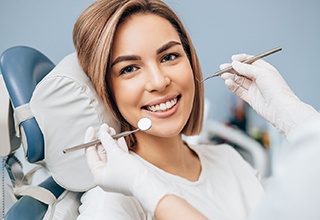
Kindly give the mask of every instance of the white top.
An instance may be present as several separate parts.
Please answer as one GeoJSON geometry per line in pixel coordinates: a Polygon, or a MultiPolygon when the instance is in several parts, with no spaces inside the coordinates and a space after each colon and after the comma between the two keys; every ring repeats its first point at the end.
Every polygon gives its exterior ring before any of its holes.
{"type": "MultiPolygon", "coordinates": [[[[136,154],[132,153],[155,172],[159,172],[165,178],[177,184],[180,191],[176,193],[180,195],[194,207],[210,219],[229,220],[239,220],[246,219],[257,203],[263,193],[263,189],[257,177],[257,172],[231,147],[227,145],[200,145],[198,146],[190,146],[198,155],[200,159],[202,168],[198,181],[192,182],[178,176],[173,175],[162,170],[151,164],[140,157],[136,154]]],[[[110,197],[110,193],[101,192],[101,190],[93,190],[86,193],[82,198],[82,207],[80,207],[80,218],[89,213],[91,217],[95,213],[100,213],[99,216],[107,216],[100,212],[107,212],[109,217],[113,213],[119,219],[126,219],[135,216],[135,219],[151,219],[150,214],[142,215],[141,209],[134,197],[121,198],[121,205],[116,205],[116,201],[107,203],[106,200],[110,197]],[[96,196],[88,196],[95,191],[96,196]],[[101,205],[101,201],[103,204],[99,210],[97,204],[101,205]]],[[[93,219],[101,219],[97,217],[93,219]]]]}
{"type": "Polygon", "coordinates": [[[144,160],[135,154],[139,158],[148,166],[156,172],[160,172],[162,176],[179,185],[177,194],[180,195],[194,207],[210,219],[217,219],[222,220],[226,219],[235,220],[246,219],[257,203],[263,193],[263,189],[257,176],[257,172],[241,157],[239,153],[231,147],[225,144],[223,145],[208,145],[190,146],[199,156],[201,163],[202,170],[197,182],[191,182],[178,176],[173,175],[162,170],[144,160]]]}

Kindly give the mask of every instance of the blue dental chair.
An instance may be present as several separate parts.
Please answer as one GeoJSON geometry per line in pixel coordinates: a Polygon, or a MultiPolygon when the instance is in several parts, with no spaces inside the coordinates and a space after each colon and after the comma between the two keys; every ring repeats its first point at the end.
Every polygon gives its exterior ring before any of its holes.
{"type": "MultiPolygon", "coordinates": [[[[1,55],[0,64],[1,72],[11,101],[14,108],[17,108],[29,102],[36,85],[56,66],[44,55],[38,51],[32,48],[23,46],[17,46],[8,49],[1,55]]],[[[44,157],[44,142],[42,133],[35,118],[30,118],[21,123],[25,134],[26,152],[26,159],[31,163],[35,163],[42,160],[44,157]]],[[[5,219],[10,220],[22,219],[31,220],[43,219],[48,207],[49,206],[29,196],[22,196],[10,209],[6,214],[5,219]]],[[[6,163],[7,170],[13,184],[14,185],[19,177],[20,176],[22,182],[23,176],[16,174],[12,168],[15,163],[19,163],[18,159],[14,156],[15,152],[19,146],[17,146],[17,138],[12,135],[10,145],[4,155],[0,155],[7,158],[6,163]]],[[[50,177],[41,183],[40,186],[50,191],[56,198],[60,196],[64,189],[55,182],[52,177],[50,177]]],[[[9,118],[12,122],[13,118],[9,118]]]]}

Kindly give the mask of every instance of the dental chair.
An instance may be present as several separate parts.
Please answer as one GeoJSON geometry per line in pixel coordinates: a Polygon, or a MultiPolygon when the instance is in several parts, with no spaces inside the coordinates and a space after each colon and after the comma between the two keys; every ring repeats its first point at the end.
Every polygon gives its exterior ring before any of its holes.
{"type": "Polygon", "coordinates": [[[12,183],[12,190],[18,201],[14,203],[6,214],[5,219],[9,220],[24,219],[28,220],[47,219],[76,219],[80,203],[79,199],[82,193],[95,186],[85,158],[84,150],[67,154],[63,154],[63,149],[83,143],[85,131],[90,126],[98,129],[102,123],[107,123],[116,128],[116,131],[118,127],[109,116],[98,97],[92,84],[78,64],[75,53],[65,57],[56,67],[47,57],[40,52],[32,48],[24,46],[15,46],[4,51],[0,58],[0,68],[5,86],[8,92],[0,94],[2,96],[7,96],[4,103],[5,117],[4,124],[8,127],[0,129],[5,131],[5,138],[1,138],[0,153],[6,160],[6,167],[12,183]],[[38,185],[32,185],[29,174],[24,174],[20,161],[14,154],[21,145],[23,148],[24,156],[27,162],[43,168],[49,173],[49,177],[38,185]]]}
{"type": "MultiPolygon", "coordinates": [[[[52,62],[44,56],[36,51],[25,47],[21,47],[6,51],[1,57],[1,71],[11,97],[11,102],[8,96],[3,104],[3,109],[7,113],[3,115],[7,118],[8,129],[3,131],[7,134],[2,138],[1,151],[1,156],[6,157],[6,167],[13,186],[24,183],[28,180],[24,177],[20,161],[14,154],[16,150],[20,147],[21,139],[14,135],[14,130],[13,107],[17,108],[29,102],[33,91],[36,85],[54,66],[52,62]]],[[[42,160],[44,156],[43,136],[35,119],[31,118],[21,123],[25,132],[26,142],[29,147],[26,152],[27,160],[32,163],[42,160]]],[[[42,219],[46,209],[47,205],[29,196],[25,196],[18,201],[10,210],[7,214],[7,219],[42,219]],[[16,207],[23,206],[28,203],[28,208],[17,212],[16,207]],[[28,215],[33,212],[32,216],[28,215]]],[[[51,177],[39,185],[50,191],[57,197],[65,190],[55,183],[51,177]]],[[[2,89],[2,97],[5,97],[7,91],[2,89]]]]}

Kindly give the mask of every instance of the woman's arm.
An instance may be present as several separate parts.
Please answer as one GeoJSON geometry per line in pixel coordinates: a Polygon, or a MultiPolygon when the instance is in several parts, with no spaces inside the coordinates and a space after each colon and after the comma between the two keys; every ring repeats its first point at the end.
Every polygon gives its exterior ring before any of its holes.
{"type": "Polygon", "coordinates": [[[159,202],[156,208],[155,213],[155,218],[158,220],[174,220],[178,219],[191,220],[205,220],[208,219],[204,216],[197,210],[188,203],[188,202],[181,198],[177,196],[173,195],[165,195],[159,202]]]}

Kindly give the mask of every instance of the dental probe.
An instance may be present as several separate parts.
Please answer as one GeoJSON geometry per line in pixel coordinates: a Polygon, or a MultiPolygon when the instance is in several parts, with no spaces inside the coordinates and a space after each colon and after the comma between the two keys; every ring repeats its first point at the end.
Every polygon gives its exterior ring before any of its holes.
{"type": "MultiPolygon", "coordinates": [[[[122,132],[111,136],[114,139],[116,139],[127,136],[131,134],[140,130],[141,131],[145,131],[150,129],[152,125],[152,123],[150,119],[148,118],[141,118],[138,122],[138,128],[136,129],[135,130],[122,132]]],[[[101,144],[101,143],[100,139],[98,139],[96,140],[69,148],[63,150],[63,153],[67,153],[75,151],[81,149],[89,147],[95,145],[101,144]]]]}
{"type": "MultiPolygon", "coordinates": [[[[250,64],[256,61],[257,60],[272,54],[282,50],[282,48],[281,47],[277,47],[275,48],[258,55],[252,57],[241,62],[245,63],[250,64]]],[[[226,68],[219,71],[218,71],[212,75],[200,81],[198,80],[201,84],[202,83],[208,79],[212,78],[216,76],[219,76],[226,72],[233,70],[232,66],[230,66],[226,68]]]]}

